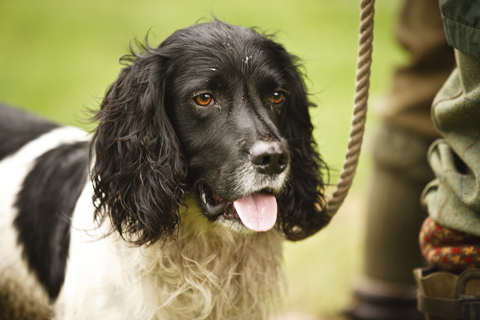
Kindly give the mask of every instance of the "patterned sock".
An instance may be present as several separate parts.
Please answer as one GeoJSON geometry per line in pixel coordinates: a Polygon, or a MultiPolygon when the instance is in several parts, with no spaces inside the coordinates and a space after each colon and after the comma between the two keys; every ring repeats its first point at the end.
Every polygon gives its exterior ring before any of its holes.
{"type": "Polygon", "coordinates": [[[452,272],[458,274],[468,269],[475,268],[480,268],[480,237],[451,229],[440,225],[436,223],[429,217],[424,222],[421,229],[419,238],[420,246],[422,253],[428,262],[434,267],[440,270],[452,272]]]}

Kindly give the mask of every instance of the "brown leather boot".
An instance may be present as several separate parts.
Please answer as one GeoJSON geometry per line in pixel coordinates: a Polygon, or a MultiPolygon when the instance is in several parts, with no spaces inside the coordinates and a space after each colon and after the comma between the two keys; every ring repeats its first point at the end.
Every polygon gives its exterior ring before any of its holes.
{"type": "Polygon", "coordinates": [[[425,320],[456,320],[460,319],[467,320],[476,320],[480,319],[480,269],[470,269],[463,272],[459,275],[442,271],[435,271],[435,269],[415,269],[414,274],[418,287],[418,309],[425,313],[425,320]]]}

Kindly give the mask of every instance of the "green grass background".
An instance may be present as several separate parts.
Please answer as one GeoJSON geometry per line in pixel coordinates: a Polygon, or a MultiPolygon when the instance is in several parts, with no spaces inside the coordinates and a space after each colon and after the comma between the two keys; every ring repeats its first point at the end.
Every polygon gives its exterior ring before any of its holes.
{"type": "MultiPolygon", "coordinates": [[[[213,0],[142,1],[106,0],[66,1],[0,0],[0,101],[34,112],[59,123],[78,126],[90,130],[94,126],[85,121],[88,109],[96,109],[109,84],[113,82],[120,70],[118,59],[127,52],[129,41],[136,37],[142,40],[150,29],[152,43],[158,43],[175,30],[191,25],[201,18],[211,20],[212,15],[227,22],[248,27],[257,26],[269,32],[278,32],[278,41],[284,44],[288,50],[302,58],[307,76],[307,84],[313,100],[318,106],[310,112],[316,129],[314,133],[321,152],[331,169],[331,184],[335,183],[342,165],[347,142],[352,109],[359,23],[359,1],[353,0],[262,0],[225,1],[213,0]]],[[[364,151],[353,189],[344,207],[327,229],[305,241],[285,244],[285,264],[289,292],[284,309],[321,313],[333,313],[348,302],[350,287],[361,269],[362,231],[365,192],[368,186],[369,155],[364,151]]],[[[370,105],[372,109],[388,92],[391,74],[394,68],[405,61],[405,55],[395,43],[393,34],[400,4],[398,0],[377,0],[370,105]]],[[[371,109],[367,129],[367,142],[378,121],[371,109]]]]}

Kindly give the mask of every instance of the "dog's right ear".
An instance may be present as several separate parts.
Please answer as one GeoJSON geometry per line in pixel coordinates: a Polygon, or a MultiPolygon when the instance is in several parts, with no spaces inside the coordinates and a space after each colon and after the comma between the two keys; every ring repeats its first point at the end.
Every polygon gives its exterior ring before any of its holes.
{"type": "Polygon", "coordinates": [[[151,244],[162,238],[173,237],[179,222],[178,208],[184,199],[183,183],[186,175],[186,164],[181,155],[179,142],[165,110],[165,93],[168,75],[165,70],[166,59],[160,54],[160,48],[153,49],[146,46],[142,53],[125,56],[121,61],[128,63],[107,93],[95,118],[99,122],[91,144],[91,157],[92,165],[91,178],[94,188],[93,200],[95,208],[95,219],[101,223],[109,217],[113,228],[126,240],[136,245],[151,244]]]}

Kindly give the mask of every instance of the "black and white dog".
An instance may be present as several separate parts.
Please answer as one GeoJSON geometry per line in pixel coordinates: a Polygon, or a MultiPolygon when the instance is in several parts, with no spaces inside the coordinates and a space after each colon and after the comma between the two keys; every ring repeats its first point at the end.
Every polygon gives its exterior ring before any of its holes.
{"type": "Polygon", "coordinates": [[[59,126],[5,106],[0,108],[0,319],[140,319],[265,319],[272,313],[281,294],[281,244],[284,239],[300,240],[316,232],[325,224],[322,174],[323,163],[315,149],[305,87],[293,56],[280,45],[252,30],[215,21],[179,30],[169,37],[157,49],[145,45],[140,52],[124,57],[125,67],[108,91],[95,118],[99,124],[92,136],[76,128],[59,126]]]}

